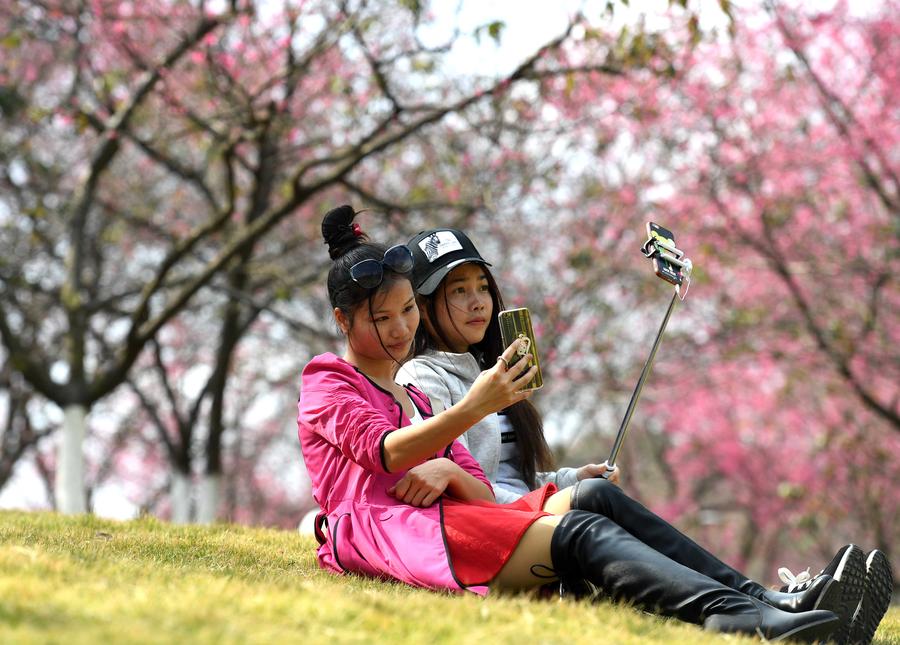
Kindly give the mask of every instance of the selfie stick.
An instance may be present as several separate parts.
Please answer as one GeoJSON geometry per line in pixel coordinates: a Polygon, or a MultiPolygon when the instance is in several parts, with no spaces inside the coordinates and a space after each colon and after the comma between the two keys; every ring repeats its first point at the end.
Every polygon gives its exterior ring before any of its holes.
{"type": "MultiPolygon", "coordinates": [[[[621,423],[612,449],[608,458],[605,463],[607,469],[601,476],[606,479],[610,478],[616,470],[615,462],[622,445],[633,413],[645,382],[650,372],[665,329],[680,294],[681,285],[677,284],[673,295],[649,355],[644,365],[636,386],[633,392],[624,417],[621,423]]],[[[681,268],[684,277],[689,285],[692,266],[691,260],[683,257],[684,253],[676,248],[658,240],[652,238],[647,241],[642,249],[645,256],[651,258],[657,254],[664,260],[681,268]]]]}

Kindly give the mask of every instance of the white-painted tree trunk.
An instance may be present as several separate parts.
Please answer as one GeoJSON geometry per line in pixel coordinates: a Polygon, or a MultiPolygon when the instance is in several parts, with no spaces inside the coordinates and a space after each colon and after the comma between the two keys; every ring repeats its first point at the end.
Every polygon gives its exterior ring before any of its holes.
{"type": "Polygon", "coordinates": [[[191,485],[190,478],[186,475],[177,471],[173,473],[170,488],[171,518],[171,522],[179,524],[186,524],[190,522],[191,500],[191,485]]]}
{"type": "Polygon", "coordinates": [[[58,446],[58,460],[54,486],[57,510],[66,514],[86,513],[86,501],[84,481],[83,443],[86,432],[87,410],[84,405],[69,405],[64,410],[64,422],[62,436],[58,446]]]}
{"type": "Polygon", "coordinates": [[[221,486],[221,476],[215,475],[204,475],[199,484],[197,514],[197,523],[202,524],[209,524],[215,522],[219,505],[221,486]]]}

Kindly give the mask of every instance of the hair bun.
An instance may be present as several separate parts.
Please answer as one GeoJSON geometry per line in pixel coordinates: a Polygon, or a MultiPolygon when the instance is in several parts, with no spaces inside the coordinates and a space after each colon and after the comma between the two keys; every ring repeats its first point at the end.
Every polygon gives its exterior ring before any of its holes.
{"type": "Polygon", "coordinates": [[[358,224],[352,223],[357,213],[351,206],[346,204],[335,208],[326,213],[322,223],[322,234],[325,242],[328,246],[330,256],[333,261],[358,245],[367,238],[362,232],[358,224]]]}

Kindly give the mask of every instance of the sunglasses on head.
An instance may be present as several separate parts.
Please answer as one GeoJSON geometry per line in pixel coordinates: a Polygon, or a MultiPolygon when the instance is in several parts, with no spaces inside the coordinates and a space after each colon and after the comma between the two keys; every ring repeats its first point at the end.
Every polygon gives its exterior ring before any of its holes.
{"type": "Polygon", "coordinates": [[[370,289],[379,286],[383,280],[385,267],[398,274],[405,274],[412,270],[414,262],[411,251],[405,245],[396,245],[386,250],[382,260],[369,259],[363,260],[350,267],[350,278],[363,288],[370,289]]]}

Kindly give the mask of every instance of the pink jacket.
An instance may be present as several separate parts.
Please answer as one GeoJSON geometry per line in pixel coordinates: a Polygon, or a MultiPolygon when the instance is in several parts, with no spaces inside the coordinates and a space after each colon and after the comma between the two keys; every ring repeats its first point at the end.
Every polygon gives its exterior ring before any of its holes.
{"type": "MultiPolygon", "coordinates": [[[[305,464],[312,482],[314,498],[322,509],[316,523],[316,534],[319,541],[318,560],[321,567],[340,573],[351,572],[376,577],[389,577],[417,586],[458,591],[464,589],[484,595],[488,592],[485,586],[465,587],[455,578],[448,555],[443,524],[442,500],[428,508],[413,507],[398,501],[386,492],[406,471],[390,473],[385,468],[383,442],[388,433],[411,423],[397,400],[340,357],[329,353],[315,357],[303,370],[298,418],[299,437],[305,464]],[[323,516],[327,521],[325,534],[321,529],[323,516]]],[[[478,463],[459,442],[455,440],[450,446],[433,456],[449,458],[490,487],[478,463]]],[[[405,388],[424,418],[432,415],[428,397],[410,385],[405,388]]]]}

